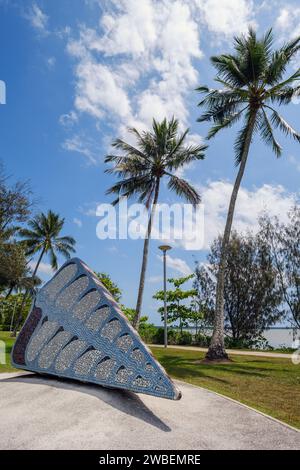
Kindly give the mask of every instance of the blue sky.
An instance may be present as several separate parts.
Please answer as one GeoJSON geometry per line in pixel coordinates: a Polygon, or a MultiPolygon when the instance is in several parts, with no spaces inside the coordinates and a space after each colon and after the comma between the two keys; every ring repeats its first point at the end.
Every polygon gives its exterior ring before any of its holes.
{"type": "MultiPolygon", "coordinates": [[[[176,115],[182,128],[190,127],[190,141],[199,142],[207,133],[207,125],[195,123],[200,110],[196,106],[199,98],[194,90],[198,84],[213,85],[214,71],[209,61],[210,55],[230,51],[232,35],[244,32],[251,23],[260,33],[272,25],[278,44],[300,33],[300,6],[294,1],[196,0],[109,0],[105,1],[95,0],[0,0],[0,32],[1,54],[0,79],[6,82],[8,103],[0,106],[0,158],[14,179],[29,179],[40,210],[53,209],[66,218],[65,233],[73,235],[77,241],[77,255],[94,269],[108,272],[123,290],[123,302],[130,307],[135,305],[143,241],[123,240],[99,240],[96,236],[97,219],[95,209],[98,203],[111,201],[105,192],[112,182],[112,177],[104,173],[104,158],[114,137],[128,137],[126,127],[134,125],[147,130],[153,117],[159,119],[176,115]]],[[[299,192],[300,158],[297,144],[280,136],[284,151],[280,160],[276,160],[272,152],[256,139],[253,145],[237,208],[235,227],[257,229],[257,217],[263,208],[283,218],[299,192]]],[[[184,244],[176,243],[169,260],[169,276],[175,276],[190,273],[196,259],[204,259],[207,246],[222,228],[235,171],[232,147],[236,129],[221,134],[211,144],[204,161],[186,169],[184,176],[200,190],[205,206],[205,244],[202,251],[186,250],[184,244]]],[[[159,318],[155,312],[157,304],[151,296],[161,285],[162,263],[157,249],[159,242],[152,240],[143,310],[158,324],[159,318]]],[[[299,129],[299,104],[295,102],[281,112],[293,126],[299,129]]],[[[161,202],[177,202],[164,186],[161,193],[161,202]]],[[[47,280],[50,270],[46,257],[40,273],[47,280]]]]}

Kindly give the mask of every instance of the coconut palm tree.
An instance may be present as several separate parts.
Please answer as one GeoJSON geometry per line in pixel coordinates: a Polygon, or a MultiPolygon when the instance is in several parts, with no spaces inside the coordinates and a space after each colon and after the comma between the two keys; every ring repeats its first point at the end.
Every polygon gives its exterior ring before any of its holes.
{"type": "Polygon", "coordinates": [[[138,143],[134,146],[120,139],[114,140],[113,147],[121,151],[123,155],[108,155],[105,160],[106,163],[113,163],[113,167],[105,171],[116,175],[120,180],[108,190],[107,194],[118,194],[117,200],[112,201],[114,205],[119,203],[121,197],[128,197],[137,196],[139,202],[144,203],[149,212],[147,230],[144,242],[143,254],[135,318],[132,324],[138,329],[141,312],[149,245],[154,215],[159,195],[161,178],[168,177],[168,188],[195,206],[201,201],[198,192],[188,182],[177,175],[176,171],[193,161],[203,159],[206,145],[190,145],[186,144],[188,130],[179,135],[177,119],[173,118],[169,120],[165,119],[160,123],[153,119],[152,131],[139,132],[136,128],[129,129],[138,143]]]}
{"type": "MultiPolygon", "coordinates": [[[[29,257],[39,253],[38,259],[32,274],[32,279],[35,279],[39,267],[44,255],[49,253],[50,259],[50,263],[53,270],[56,270],[58,266],[57,259],[57,253],[68,259],[71,253],[75,252],[74,248],[75,240],[69,236],[60,236],[60,234],[64,224],[64,218],[62,218],[57,214],[49,210],[47,214],[41,213],[37,215],[31,220],[28,223],[29,228],[20,229],[19,234],[26,249],[26,253],[29,257]]],[[[14,329],[14,333],[16,333],[22,319],[22,311],[29,293],[29,289],[26,289],[14,329]]]]}
{"type": "Polygon", "coordinates": [[[208,134],[208,139],[212,138],[221,130],[229,128],[242,119],[242,126],[237,135],[235,143],[235,160],[238,170],[230,201],[222,244],[216,291],[215,321],[212,339],[206,359],[222,359],[227,357],[224,345],[224,333],[223,329],[224,321],[224,302],[223,298],[224,286],[224,271],[226,256],[234,214],[235,204],[247,161],[250,147],[254,134],[259,134],[263,141],[271,147],[277,157],[281,155],[281,147],[274,136],[274,127],[299,142],[300,136],[286,121],[274,107],[290,103],[293,97],[299,94],[300,68],[285,78],[285,71],[300,47],[300,41],[299,37],[285,44],[280,48],[274,51],[272,31],[268,31],[262,38],[258,38],[254,30],[249,28],[248,34],[234,38],[234,53],[211,57],[211,61],[217,72],[216,80],[222,89],[210,89],[205,86],[199,87],[198,91],[205,94],[204,99],[198,104],[206,109],[198,121],[209,121],[214,123],[208,134]]]}

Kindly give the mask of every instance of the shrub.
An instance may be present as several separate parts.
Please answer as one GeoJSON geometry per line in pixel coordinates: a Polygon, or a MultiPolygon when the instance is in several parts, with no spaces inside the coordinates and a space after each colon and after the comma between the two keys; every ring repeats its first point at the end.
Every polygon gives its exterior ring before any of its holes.
{"type": "Polygon", "coordinates": [[[176,339],[176,344],[181,345],[188,345],[192,344],[193,337],[191,333],[187,331],[181,331],[183,332],[178,332],[176,339]]]}
{"type": "Polygon", "coordinates": [[[272,348],[268,343],[266,339],[262,336],[258,336],[257,338],[251,339],[244,339],[246,338],[237,339],[231,338],[233,337],[226,336],[225,339],[225,347],[231,349],[252,349],[261,350],[272,349],[272,348]]]}
{"type": "Polygon", "coordinates": [[[156,344],[164,344],[164,328],[160,327],[158,328],[156,328],[156,330],[155,334],[153,338],[153,343],[156,344]]]}
{"type": "Polygon", "coordinates": [[[170,328],[169,330],[168,328],[168,344],[173,345],[179,344],[178,343],[178,331],[170,328]]]}
{"type": "Polygon", "coordinates": [[[146,343],[153,344],[156,342],[157,328],[154,324],[148,323],[141,323],[139,329],[139,333],[141,337],[146,343]]]}
{"type": "Polygon", "coordinates": [[[211,337],[202,333],[197,333],[194,338],[194,341],[197,346],[202,347],[208,347],[211,339],[211,337]]]}

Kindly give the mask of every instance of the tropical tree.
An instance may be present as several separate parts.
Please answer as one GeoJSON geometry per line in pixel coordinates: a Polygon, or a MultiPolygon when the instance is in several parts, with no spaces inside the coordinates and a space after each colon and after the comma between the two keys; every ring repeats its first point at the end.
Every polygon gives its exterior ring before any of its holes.
{"type": "Polygon", "coordinates": [[[249,29],[249,34],[234,38],[234,53],[211,57],[211,61],[217,72],[216,81],[223,87],[219,89],[210,89],[205,86],[198,87],[198,91],[205,94],[204,99],[198,104],[206,109],[197,121],[205,121],[214,122],[206,138],[211,139],[221,130],[229,128],[243,118],[243,123],[235,141],[235,160],[238,170],[230,201],[222,243],[217,281],[214,328],[213,335],[206,358],[211,360],[227,358],[224,343],[224,278],[226,259],[237,196],[245,169],[252,139],[255,133],[260,135],[264,142],[271,146],[277,158],[281,155],[281,147],[274,136],[274,128],[280,129],[283,133],[299,142],[300,136],[277,111],[273,106],[288,104],[300,91],[299,81],[300,77],[300,68],[286,78],[284,76],[287,68],[300,47],[300,36],[277,50],[273,50],[273,38],[271,29],[261,38],[257,38],[254,29],[249,29]]]}
{"type": "Polygon", "coordinates": [[[282,224],[277,217],[271,217],[265,213],[260,219],[260,228],[259,235],[262,239],[264,243],[268,244],[277,276],[281,294],[283,298],[287,318],[295,330],[300,327],[300,207],[296,205],[288,212],[288,221],[282,224]]]}
{"type": "MultiPolygon", "coordinates": [[[[249,345],[260,337],[265,329],[273,325],[282,318],[283,310],[281,306],[282,298],[276,270],[273,262],[271,250],[268,242],[259,235],[255,235],[250,232],[242,235],[233,230],[229,243],[225,267],[224,301],[225,330],[229,334],[233,344],[239,344],[249,345]]],[[[211,308],[215,295],[215,283],[213,275],[217,275],[219,262],[221,254],[222,238],[218,237],[212,244],[207,259],[213,276],[207,276],[205,285],[202,280],[200,293],[203,302],[207,303],[207,312],[211,308]]],[[[202,274],[197,271],[197,276],[202,274]]]]}
{"type": "Polygon", "coordinates": [[[24,223],[28,218],[33,204],[31,198],[32,193],[28,183],[20,181],[13,185],[10,185],[8,181],[9,177],[5,174],[3,166],[0,161],[0,243],[4,243],[9,240],[15,235],[20,227],[20,224],[24,223]]]}
{"type": "Polygon", "coordinates": [[[141,312],[150,238],[152,229],[153,219],[159,195],[161,179],[167,176],[169,189],[195,206],[200,202],[200,197],[197,191],[187,181],[176,174],[177,170],[194,161],[204,158],[205,145],[190,145],[186,144],[188,130],[179,135],[178,120],[173,118],[169,120],[165,119],[160,123],[153,119],[152,131],[145,131],[141,133],[135,128],[129,129],[138,143],[134,146],[120,139],[115,140],[113,144],[114,148],[121,151],[123,155],[108,155],[104,161],[114,166],[106,171],[117,176],[120,180],[108,190],[107,194],[117,194],[118,198],[112,202],[117,205],[122,197],[128,197],[137,196],[139,202],[144,203],[148,211],[148,224],[144,244],[136,311],[133,325],[138,328],[141,312]]]}
{"type": "MultiPolygon", "coordinates": [[[[167,308],[167,319],[170,324],[178,320],[179,324],[180,331],[182,334],[183,327],[187,327],[189,321],[193,315],[193,311],[190,305],[185,302],[192,299],[197,295],[197,291],[193,288],[194,289],[183,290],[181,286],[187,282],[194,278],[194,273],[184,277],[178,278],[171,278],[167,281],[174,286],[174,289],[166,290],[167,308]]],[[[163,301],[165,296],[163,290],[159,290],[153,297],[154,299],[163,301]]],[[[164,316],[164,307],[160,307],[157,311],[161,314],[161,318],[163,322],[164,316]]]]}
{"type": "Polygon", "coordinates": [[[33,287],[41,282],[36,276],[32,278],[31,270],[28,264],[24,248],[20,243],[14,241],[12,242],[7,242],[3,244],[0,241],[0,290],[6,290],[6,297],[10,296],[13,290],[17,291],[33,287]]]}
{"type": "MultiPolygon", "coordinates": [[[[55,213],[49,210],[47,214],[41,213],[37,215],[31,220],[28,223],[29,228],[25,228],[20,230],[19,234],[23,241],[28,256],[32,256],[39,253],[38,259],[32,274],[32,279],[34,279],[44,255],[49,253],[51,267],[54,271],[58,268],[57,253],[68,259],[71,253],[75,252],[74,248],[75,240],[69,236],[60,236],[65,220],[55,213]]],[[[15,334],[22,319],[22,309],[29,293],[29,289],[26,289],[22,305],[18,315],[14,331],[15,334]]]]}
{"type": "Polygon", "coordinates": [[[106,288],[110,293],[114,299],[118,302],[120,301],[122,295],[122,291],[121,290],[118,286],[111,278],[109,274],[105,273],[95,272],[95,274],[98,278],[100,281],[106,288]]]}

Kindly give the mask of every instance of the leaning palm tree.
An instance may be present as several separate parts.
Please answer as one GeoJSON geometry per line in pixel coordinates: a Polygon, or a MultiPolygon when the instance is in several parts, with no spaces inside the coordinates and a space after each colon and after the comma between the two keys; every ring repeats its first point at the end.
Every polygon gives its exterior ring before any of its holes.
{"type": "Polygon", "coordinates": [[[230,127],[242,119],[242,126],[238,133],[235,144],[235,160],[238,170],[232,193],[223,237],[217,282],[214,329],[209,349],[206,358],[210,360],[228,358],[224,346],[224,274],[227,251],[233,219],[236,200],[246,164],[252,139],[255,134],[259,134],[265,143],[269,144],[277,157],[281,155],[281,147],[274,136],[274,127],[279,129],[299,142],[300,136],[286,121],[273,106],[287,104],[300,92],[299,80],[300,76],[300,68],[286,78],[284,78],[287,67],[300,48],[300,38],[295,39],[276,50],[272,49],[273,41],[271,29],[261,39],[257,38],[255,31],[250,28],[248,34],[234,39],[234,53],[211,57],[211,61],[217,72],[216,81],[223,87],[219,89],[210,89],[204,86],[198,88],[198,92],[205,93],[205,97],[198,105],[206,107],[205,111],[198,121],[212,121],[213,125],[208,134],[208,139],[212,138],[221,130],[230,127]]]}
{"type": "Polygon", "coordinates": [[[108,190],[107,194],[118,194],[117,200],[112,201],[114,205],[118,204],[121,197],[128,197],[137,196],[139,202],[144,203],[149,213],[147,229],[144,244],[136,311],[133,323],[134,327],[138,328],[141,312],[149,245],[155,211],[159,195],[161,178],[168,177],[168,188],[195,206],[200,202],[200,197],[197,191],[185,180],[176,175],[176,171],[193,161],[203,159],[206,145],[186,145],[188,130],[179,135],[178,120],[173,118],[170,120],[165,119],[160,123],[153,119],[152,131],[140,132],[134,128],[129,129],[136,139],[137,143],[136,147],[120,139],[114,140],[113,147],[121,151],[123,155],[108,155],[105,160],[106,163],[113,163],[113,167],[105,171],[117,175],[120,180],[108,190]]]}
{"type": "MultiPolygon", "coordinates": [[[[19,234],[26,249],[26,253],[29,257],[39,253],[38,259],[32,274],[32,279],[35,279],[39,267],[44,255],[49,253],[51,266],[54,271],[58,268],[57,255],[58,253],[68,259],[71,253],[75,252],[74,248],[75,240],[69,236],[59,236],[64,224],[64,219],[50,210],[49,210],[47,214],[41,213],[37,215],[31,220],[28,223],[29,228],[25,228],[20,230],[19,234]]],[[[22,311],[30,290],[27,288],[24,295],[14,330],[14,335],[22,320],[22,311]]]]}

